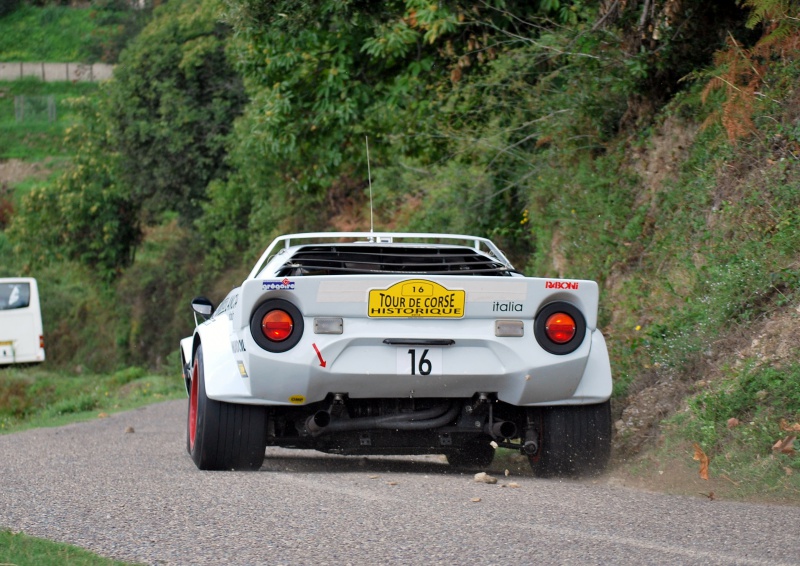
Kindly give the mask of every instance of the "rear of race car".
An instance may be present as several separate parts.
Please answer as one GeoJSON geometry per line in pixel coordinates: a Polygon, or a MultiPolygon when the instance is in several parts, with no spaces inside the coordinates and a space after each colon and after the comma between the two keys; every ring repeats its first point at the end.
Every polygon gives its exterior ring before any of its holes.
{"type": "MultiPolygon", "coordinates": [[[[604,339],[597,327],[598,288],[594,282],[476,274],[466,275],[425,272],[391,273],[296,274],[268,266],[229,294],[209,320],[197,327],[194,337],[182,341],[190,401],[187,446],[196,464],[203,469],[257,469],[262,464],[265,445],[313,449],[340,454],[445,454],[452,465],[487,467],[499,445],[524,452],[538,475],[575,475],[602,470],[609,454],[611,373],[604,339]]],[[[292,265],[290,253],[279,265],[292,265]]]]}

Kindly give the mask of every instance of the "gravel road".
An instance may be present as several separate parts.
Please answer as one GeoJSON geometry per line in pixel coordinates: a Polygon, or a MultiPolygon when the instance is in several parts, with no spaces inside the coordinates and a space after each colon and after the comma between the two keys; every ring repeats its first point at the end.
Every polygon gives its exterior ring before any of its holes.
{"type": "Polygon", "coordinates": [[[581,482],[536,479],[531,476],[499,476],[497,485],[473,482],[473,474],[457,474],[439,458],[345,458],[312,452],[269,449],[264,466],[258,473],[198,472],[186,453],[184,435],[185,401],[167,402],[89,422],[52,429],[40,429],[0,437],[0,527],[74,544],[116,559],[149,564],[421,564],[642,564],[800,565],[800,507],[756,505],[655,494],[614,486],[601,480],[581,482]]]}

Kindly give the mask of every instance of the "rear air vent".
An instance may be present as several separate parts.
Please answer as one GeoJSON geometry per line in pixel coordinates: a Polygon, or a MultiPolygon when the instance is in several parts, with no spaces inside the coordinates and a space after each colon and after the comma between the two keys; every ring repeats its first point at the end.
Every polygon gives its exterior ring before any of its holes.
{"type": "Polygon", "coordinates": [[[455,246],[449,247],[424,247],[385,245],[312,245],[304,247],[295,253],[282,267],[276,275],[281,276],[299,276],[365,274],[400,274],[509,276],[512,271],[504,264],[471,248],[455,246]]]}

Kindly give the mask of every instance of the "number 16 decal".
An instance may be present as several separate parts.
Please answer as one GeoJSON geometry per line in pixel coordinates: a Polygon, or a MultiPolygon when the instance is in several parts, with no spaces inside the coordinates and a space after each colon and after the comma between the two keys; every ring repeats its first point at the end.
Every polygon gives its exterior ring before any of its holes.
{"type": "Polygon", "coordinates": [[[442,374],[442,349],[416,348],[410,348],[408,349],[398,348],[397,353],[397,373],[400,375],[425,376],[442,374]]]}

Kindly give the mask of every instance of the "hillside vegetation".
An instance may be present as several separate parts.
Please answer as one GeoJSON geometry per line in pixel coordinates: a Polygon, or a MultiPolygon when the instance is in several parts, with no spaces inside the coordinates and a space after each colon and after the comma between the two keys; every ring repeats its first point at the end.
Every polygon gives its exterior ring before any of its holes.
{"type": "Polygon", "coordinates": [[[0,22],[3,32],[0,36],[0,62],[48,62],[115,63],[122,48],[129,39],[136,35],[148,20],[152,11],[151,0],[142,3],[142,9],[135,9],[125,0],[92,0],[88,8],[77,9],[63,4],[71,3],[45,0],[26,2],[20,0],[4,0],[0,8],[0,22]]]}
{"type": "Polygon", "coordinates": [[[602,287],[600,322],[612,352],[617,458],[628,461],[633,481],[731,496],[800,502],[800,458],[791,440],[800,433],[800,236],[800,51],[800,2],[787,0],[649,0],[644,2],[395,0],[381,3],[189,0],[166,3],[121,54],[114,79],[75,103],[76,121],[66,134],[72,163],[61,177],[5,196],[14,208],[0,238],[0,274],[30,273],[41,280],[50,365],[108,372],[130,364],[175,368],[178,339],[192,330],[188,300],[201,292],[219,301],[273,236],[289,231],[370,228],[365,136],[369,138],[376,229],[472,233],[494,238],[525,274],[596,279],[602,287]]]}

